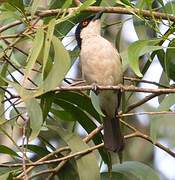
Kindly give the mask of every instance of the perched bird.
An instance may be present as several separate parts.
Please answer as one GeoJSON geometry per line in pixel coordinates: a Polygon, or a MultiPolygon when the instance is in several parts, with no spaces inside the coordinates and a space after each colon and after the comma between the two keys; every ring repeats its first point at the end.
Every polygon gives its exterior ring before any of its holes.
{"type": "MultiPolygon", "coordinates": [[[[80,49],[80,64],[83,78],[85,79],[88,84],[107,85],[117,85],[122,83],[122,68],[119,55],[117,51],[108,40],[104,39],[101,35],[101,23],[100,19],[104,11],[101,11],[94,16],[91,16],[84,20],[79,23],[76,29],[75,35],[76,37],[77,43],[80,49]]],[[[100,106],[106,117],[104,117],[104,146],[107,151],[118,152],[122,151],[124,147],[124,139],[121,132],[119,119],[116,116],[120,102],[120,97],[119,92],[115,92],[111,90],[101,91],[98,94],[100,102],[100,106]]]]}

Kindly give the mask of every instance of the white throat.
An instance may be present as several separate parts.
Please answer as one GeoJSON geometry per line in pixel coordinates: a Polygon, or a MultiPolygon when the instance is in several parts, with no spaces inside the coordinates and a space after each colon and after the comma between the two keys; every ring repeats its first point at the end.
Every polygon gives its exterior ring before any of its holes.
{"type": "Polygon", "coordinates": [[[89,37],[94,36],[100,35],[101,26],[100,19],[93,21],[91,21],[88,25],[88,26],[83,29],[82,30],[80,35],[81,39],[84,39],[89,37]]]}

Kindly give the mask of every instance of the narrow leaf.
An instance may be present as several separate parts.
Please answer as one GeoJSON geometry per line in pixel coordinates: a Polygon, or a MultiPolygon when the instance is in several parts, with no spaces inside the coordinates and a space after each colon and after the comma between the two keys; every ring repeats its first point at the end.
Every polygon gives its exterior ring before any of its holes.
{"type": "Polygon", "coordinates": [[[55,24],[55,19],[52,19],[49,23],[46,37],[45,41],[44,50],[43,65],[42,70],[42,77],[44,77],[44,73],[45,67],[46,66],[49,55],[50,48],[51,44],[51,42],[53,35],[55,24]]]}
{"type": "MultiPolygon", "coordinates": [[[[4,100],[5,92],[3,89],[0,89],[0,124],[4,122],[5,121],[6,121],[4,113],[5,108],[4,110],[4,103],[1,102],[4,100]]],[[[0,66],[0,75],[5,78],[6,76],[7,69],[8,67],[8,63],[4,63],[4,64],[0,66]]],[[[6,85],[8,84],[1,79],[0,80],[0,87],[4,86],[8,86],[6,85]]]]}
{"type": "MultiPolygon", "coordinates": [[[[95,128],[97,128],[96,124],[93,122],[87,113],[82,110],[78,107],[67,101],[65,101],[61,99],[56,99],[53,101],[68,113],[70,114],[70,116],[80,123],[81,126],[85,129],[88,134],[92,132],[95,128]]],[[[94,136],[92,140],[93,140],[94,144],[97,145],[103,142],[103,136],[101,132],[94,136]]],[[[109,158],[107,154],[103,149],[104,148],[99,148],[98,150],[104,162],[108,164],[109,162],[109,158]]],[[[87,107],[88,109],[88,106],[87,107]]],[[[61,116],[60,117],[61,119],[61,116]]]]}
{"type": "MultiPolygon", "coordinates": [[[[151,125],[150,130],[151,138],[152,138],[154,143],[156,142],[157,134],[158,131],[161,124],[165,122],[164,121],[167,117],[168,116],[174,118],[175,116],[173,114],[169,115],[165,114],[166,115],[159,115],[153,116],[153,114],[150,118],[151,125]]],[[[175,104],[175,94],[171,94],[167,96],[165,96],[165,97],[157,109],[156,112],[167,111],[169,111],[170,107],[175,104]]]]}
{"type": "Polygon", "coordinates": [[[62,7],[61,8],[61,9],[65,9],[69,8],[72,3],[72,0],[66,0],[62,7]]]}
{"type": "Polygon", "coordinates": [[[165,72],[166,72],[168,77],[173,80],[175,81],[175,62],[174,58],[175,50],[175,39],[174,39],[169,43],[168,47],[171,47],[167,49],[165,59],[165,72]]]}
{"type": "Polygon", "coordinates": [[[70,59],[69,55],[67,51],[63,45],[57,37],[53,36],[52,43],[53,41],[54,51],[55,51],[54,64],[47,77],[41,85],[39,91],[36,93],[42,94],[51,90],[56,87],[61,83],[64,78],[70,67],[70,59]]]}
{"type": "Polygon", "coordinates": [[[12,0],[8,0],[8,3],[12,6],[16,8],[16,9],[24,14],[25,14],[24,6],[23,1],[24,0],[14,0],[16,1],[12,0]]]}
{"type": "Polygon", "coordinates": [[[61,91],[60,93],[55,94],[55,98],[57,99],[61,99],[70,103],[74,104],[79,108],[86,111],[88,113],[92,116],[99,122],[101,122],[101,121],[100,117],[98,113],[93,106],[91,101],[89,97],[76,92],[65,91],[61,91]],[[78,102],[77,100],[78,98],[78,102]]]}
{"type": "Polygon", "coordinates": [[[99,97],[94,93],[95,92],[91,90],[90,93],[92,103],[97,112],[104,117],[105,117],[105,116],[102,111],[100,107],[99,97]]]}
{"type": "Polygon", "coordinates": [[[154,40],[140,40],[133,43],[128,47],[128,61],[131,66],[133,70],[136,74],[137,76],[141,77],[143,76],[140,71],[139,66],[139,58],[140,56],[145,54],[156,50],[164,48],[161,46],[155,46],[155,44],[156,44],[162,39],[156,39],[154,40]]]}
{"type": "Polygon", "coordinates": [[[23,92],[21,92],[21,86],[18,84],[14,82],[9,81],[4,78],[1,75],[0,78],[6,82],[11,85],[16,89],[23,100],[26,106],[30,120],[30,126],[32,130],[29,140],[32,140],[37,137],[40,131],[43,121],[42,111],[40,107],[40,106],[35,98],[32,98],[32,94],[33,95],[30,91],[23,89],[23,92]]]}
{"type": "Polygon", "coordinates": [[[101,172],[101,180],[110,180],[108,179],[113,180],[132,180],[123,174],[115,172],[110,172],[112,173],[107,172],[103,172],[102,174],[101,172]]]}
{"type": "Polygon", "coordinates": [[[125,162],[121,164],[114,165],[113,167],[113,171],[115,171],[123,174],[124,175],[134,175],[136,179],[138,178],[140,180],[159,180],[159,177],[158,176],[153,169],[146,165],[142,163],[135,161],[127,161],[129,162],[125,162]]]}
{"type": "MultiPolygon", "coordinates": [[[[98,163],[97,159],[94,153],[92,152],[84,156],[82,156],[76,159],[80,180],[87,180],[91,179],[100,180],[100,177],[98,163]]],[[[59,126],[56,127],[50,126],[47,127],[49,128],[56,131],[63,140],[68,144],[71,149],[72,153],[73,153],[88,149],[90,147],[85,143],[84,143],[80,137],[66,130],[59,126]]]]}
{"type": "Polygon", "coordinates": [[[44,30],[41,28],[39,28],[36,34],[35,38],[33,42],[32,47],[31,49],[28,57],[27,60],[28,63],[27,64],[25,73],[23,83],[24,83],[29,75],[30,72],[32,68],[33,68],[38,56],[39,56],[39,54],[43,45],[44,35],[44,30]]]}
{"type": "Polygon", "coordinates": [[[38,7],[42,0],[33,0],[33,1],[31,9],[31,17],[33,18],[38,7]]]}
{"type": "Polygon", "coordinates": [[[0,145],[0,153],[7,154],[13,156],[21,157],[17,154],[17,153],[8,147],[4,145],[0,145]]]}

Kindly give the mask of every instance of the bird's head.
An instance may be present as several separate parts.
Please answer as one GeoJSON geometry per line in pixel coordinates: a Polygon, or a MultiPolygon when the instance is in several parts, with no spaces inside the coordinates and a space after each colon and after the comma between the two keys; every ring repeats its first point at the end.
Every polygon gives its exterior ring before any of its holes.
{"type": "Polygon", "coordinates": [[[101,11],[96,14],[97,15],[90,16],[87,18],[81,21],[78,25],[75,32],[75,36],[77,41],[77,43],[80,49],[81,49],[81,43],[82,39],[92,35],[96,35],[100,34],[101,27],[100,20],[101,17],[104,11],[101,11]]]}

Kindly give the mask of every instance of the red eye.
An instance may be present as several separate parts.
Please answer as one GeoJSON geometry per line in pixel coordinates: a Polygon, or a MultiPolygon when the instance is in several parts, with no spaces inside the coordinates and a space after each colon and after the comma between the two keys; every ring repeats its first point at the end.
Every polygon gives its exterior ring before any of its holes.
{"type": "Polygon", "coordinates": [[[84,26],[86,26],[88,23],[89,22],[85,21],[81,24],[84,26]]]}

